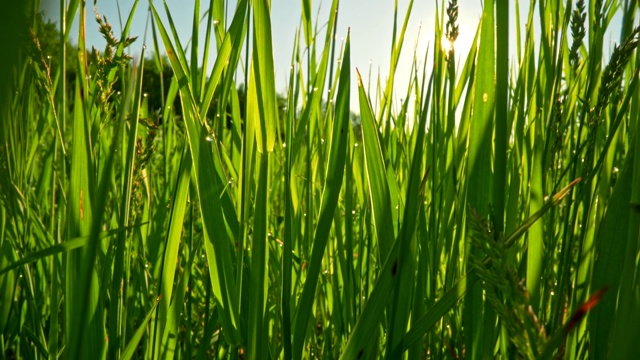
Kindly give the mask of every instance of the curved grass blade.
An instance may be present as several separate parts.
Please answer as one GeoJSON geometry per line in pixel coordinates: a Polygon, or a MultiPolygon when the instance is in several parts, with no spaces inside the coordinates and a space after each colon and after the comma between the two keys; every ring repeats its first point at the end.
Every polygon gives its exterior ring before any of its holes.
{"type": "MultiPolygon", "coordinates": [[[[0,275],[24,265],[41,260],[47,257],[63,253],[86,246],[89,241],[89,236],[82,236],[57,244],[55,244],[45,249],[34,252],[12,263],[4,268],[0,269],[0,275]]],[[[144,225],[145,224],[140,224],[121,229],[110,230],[100,233],[99,239],[103,240],[120,233],[128,231],[136,227],[144,225]]]]}
{"type": "Polygon", "coordinates": [[[362,358],[367,351],[367,345],[373,345],[369,343],[370,331],[376,327],[381,319],[393,289],[396,280],[400,242],[394,240],[393,229],[388,225],[388,221],[391,217],[391,203],[385,167],[377,129],[369,100],[365,92],[361,77],[358,71],[358,87],[364,143],[366,181],[368,182],[374,223],[381,259],[385,259],[383,267],[370,294],[351,335],[341,359],[351,359],[362,358]]]}
{"type": "MultiPolygon", "coordinates": [[[[170,333],[177,335],[178,331],[178,323],[168,319],[171,302],[173,298],[173,291],[180,241],[183,229],[186,210],[189,187],[191,177],[192,161],[191,156],[187,147],[185,147],[182,157],[171,208],[168,229],[165,241],[165,247],[159,277],[160,288],[159,293],[162,297],[159,305],[154,334],[156,341],[153,352],[158,351],[165,346],[164,338],[170,333]]],[[[163,351],[162,355],[171,358],[171,354],[165,354],[163,351]]]]}
{"type": "Polygon", "coordinates": [[[132,358],[136,351],[139,343],[147,329],[147,326],[153,315],[160,301],[161,296],[156,299],[156,300],[154,305],[140,325],[133,335],[124,349],[121,359],[127,360],[132,358]]]}
{"type": "Polygon", "coordinates": [[[366,180],[368,184],[371,204],[371,208],[374,218],[374,227],[378,243],[381,260],[386,258],[395,238],[393,226],[389,226],[389,219],[393,218],[392,212],[390,188],[387,176],[387,168],[384,161],[384,156],[381,142],[372,109],[364,89],[360,74],[358,72],[358,86],[360,103],[365,163],[366,180]]]}
{"type": "MultiPolygon", "coordinates": [[[[186,66],[179,55],[177,56],[172,42],[154,6],[150,2],[150,7],[156,20],[161,37],[165,45],[170,62],[180,85],[180,91],[183,108],[183,113],[192,157],[195,176],[195,181],[205,232],[205,248],[214,293],[223,309],[221,320],[229,336],[229,342],[233,344],[240,344],[241,340],[238,330],[240,325],[237,295],[235,288],[234,268],[235,254],[232,250],[230,235],[234,233],[229,227],[229,218],[236,216],[220,198],[220,194],[224,194],[224,189],[227,182],[221,179],[222,174],[216,142],[210,143],[205,139],[208,135],[199,113],[186,71],[186,66]]],[[[217,56],[214,68],[218,67],[233,66],[227,63],[228,58],[217,56]]],[[[225,41],[231,41],[231,37],[225,37],[225,41]]],[[[239,7],[237,11],[242,13],[243,9],[239,7]]]]}
{"type": "Polygon", "coordinates": [[[324,255],[339,197],[342,186],[346,160],[349,129],[350,93],[350,35],[347,36],[340,74],[336,104],[337,108],[332,131],[331,144],[327,169],[327,174],[321,201],[318,221],[315,229],[312,253],[307,272],[307,277],[296,312],[293,328],[293,358],[301,358],[307,331],[307,327],[310,317],[318,280],[324,255]]]}

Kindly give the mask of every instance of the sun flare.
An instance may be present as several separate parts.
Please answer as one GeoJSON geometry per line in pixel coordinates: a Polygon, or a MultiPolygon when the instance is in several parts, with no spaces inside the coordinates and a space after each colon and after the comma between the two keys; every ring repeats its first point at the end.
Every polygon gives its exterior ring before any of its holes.
{"type": "Polygon", "coordinates": [[[441,47],[443,51],[447,53],[451,51],[451,50],[455,50],[455,53],[459,56],[461,55],[466,56],[469,52],[473,43],[474,37],[474,33],[471,29],[476,27],[465,24],[460,24],[459,27],[460,31],[455,41],[451,41],[447,38],[446,34],[443,34],[441,40],[441,47]]]}

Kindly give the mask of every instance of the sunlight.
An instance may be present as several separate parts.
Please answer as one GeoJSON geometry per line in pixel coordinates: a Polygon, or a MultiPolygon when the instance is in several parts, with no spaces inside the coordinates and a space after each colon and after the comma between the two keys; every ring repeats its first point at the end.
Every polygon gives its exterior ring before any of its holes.
{"type": "Polygon", "coordinates": [[[459,27],[459,33],[456,40],[452,42],[448,40],[444,33],[441,39],[441,47],[443,51],[447,53],[452,50],[455,50],[455,52],[458,57],[462,56],[463,61],[468,54],[472,46],[475,35],[475,31],[471,30],[476,28],[478,24],[470,24],[462,23],[458,25],[459,27]]]}

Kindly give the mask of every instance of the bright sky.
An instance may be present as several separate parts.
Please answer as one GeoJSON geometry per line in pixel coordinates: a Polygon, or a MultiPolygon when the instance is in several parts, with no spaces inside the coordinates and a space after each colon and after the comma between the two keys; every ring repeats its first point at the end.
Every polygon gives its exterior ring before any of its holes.
{"type": "MultiPolygon", "coordinates": [[[[393,19],[394,2],[390,0],[343,0],[340,4],[337,34],[338,41],[343,40],[351,28],[351,58],[352,66],[357,67],[366,80],[370,67],[372,71],[372,81],[375,81],[379,70],[383,82],[388,75],[393,19]]],[[[274,58],[276,69],[276,84],[278,92],[284,92],[287,85],[294,38],[301,19],[301,0],[272,0],[272,21],[274,45],[274,58]]],[[[415,1],[412,13],[407,29],[406,39],[396,78],[398,89],[405,89],[413,58],[413,52],[417,41],[418,59],[423,58],[428,45],[433,42],[433,34],[435,10],[435,1],[415,1]]],[[[166,1],[180,35],[182,45],[187,44],[191,34],[193,14],[193,1],[177,0],[166,1]]],[[[97,7],[99,12],[106,17],[112,25],[117,37],[133,5],[134,0],[98,0],[97,7]]],[[[459,22],[460,26],[460,45],[468,48],[482,11],[479,0],[460,6],[459,22]]],[[[139,54],[143,45],[147,16],[148,0],[140,0],[134,19],[131,35],[136,35],[140,37],[133,45],[131,50],[132,54],[139,54]]],[[[87,42],[100,50],[104,48],[105,43],[93,20],[92,1],[87,1],[87,42]]],[[[314,21],[321,27],[327,23],[331,0],[312,1],[314,21]]],[[[58,1],[43,0],[43,9],[56,21],[59,7],[58,1]]],[[[402,24],[409,0],[398,0],[398,27],[402,24]]],[[[357,95],[353,75],[352,108],[357,107],[357,95]]],[[[229,0],[228,24],[233,14],[236,0],[229,0]]],[[[155,1],[156,6],[166,22],[165,12],[161,1],[155,1]]],[[[77,20],[71,38],[74,43],[77,39],[77,20]]],[[[147,49],[151,48],[150,29],[147,33],[147,49]]],[[[208,5],[208,1],[202,1],[202,8],[208,5]]],[[[211,68],[214,59],[210,59],[209,65],[211,68]]],[[[324,41],[324,32],[320,38],[324,41]]]]}
{"type": "MultiPolygon", "coordinates": [[[[375,82],[379,71],[382,81],[386,80],[388,74],[393,23],[394,0],[344,0],[340,3],[337,36],[339,41],[345,38],[349,27],[351,31],[351,64],[359,69],[365,81],[371,67],[372,73],[371,80],[375,82]]],[[[288,82],[290,62],[296,29],[300,26],[301,0],[272,0],[272,22],[277,91],[283,93],[288,82]]],[[[415,48],[419,59],[423,59],[428,45],[432,59],[434,21],[436,5],[440,0],[430,1],[416,1],[408,24],[406,37],[396,77],[396,89],[406,90],[415,48]]],[[[461,0],[459,4],[459,18],[460,34],[455,46],[458,55],[467,53],[476,30],[482,10],[481,0],[461,0]]],[[[181,0],[165,0],[168,6],[181,38],[183,46],[188,43],[192,27],[193,1],[181,0]]],[[[135,0],[98,0],[97,7],[99,12],[106,17],[112,25],[117,37],[133,5],[135,0]]],[[[148,0],[140,0],[130,34],[140,36],[130,50],[133,55],[141,53],[147,21],[148,0]]],[[[99,49],[103,49],[105,44],[93,18],[92,1],[87,1],[87,41],[99,49]]],[[[331,0],[312,1],[314,22],[321,27],[327,22],[331,0]]],[[[515,0],[510,0],[510,48],[513,55],[515,46],[515,0]]],[[[43,8],[54,19],[58,18],[59,0],[43,0],[43,8]]],[[[398,0],[398,27],[403,23],[409,0],[398,0]]],[[[528,1],[521,1],[521,28],[526,21],[528,1]]],[[[357,96],[354,76],[352,94],[352,108],[357,108],[357,96]]],[[[237,0],[228,0],[228,24],[237,0]]],[[[167,25],[162,1],[156,0],[155,4],[167,25]]],[[[77,38],[77,20],[71,38],[74,43],[77,38]]],[[[150,29],[147,33],[147,49],[151,49],[150,29]]],[[[201,1],[204,13],[209,1],[201,1]]],[[[611,25],[615,29],[619,29],[619,20],[611,25]]],[[[215,58],[211,58],[208,63],[211,68],[215,58]]],[[[615,34],[610,40],[619,42],[615,34]]],[[[605,49],[605,58],[611,52],[605,49]]],[[[324,32],[321,37],[324,42],[324,32]]]]}

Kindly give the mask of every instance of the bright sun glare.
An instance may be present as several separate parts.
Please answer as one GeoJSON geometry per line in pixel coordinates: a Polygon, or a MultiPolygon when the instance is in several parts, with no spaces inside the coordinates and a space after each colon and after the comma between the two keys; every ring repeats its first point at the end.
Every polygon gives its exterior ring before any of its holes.
{"type": "Polygon", "coordinates": [[[459,24],[459,33],[457,39],[453,42],[449,41],[444,33],[441,39],[441,46],[443,51],[447,52],[452,49],[455,49],[456,55],[463,58],[467,56],[473,42],[475,31],[471,29],[475,28],[466,24],[459,24]]]}

